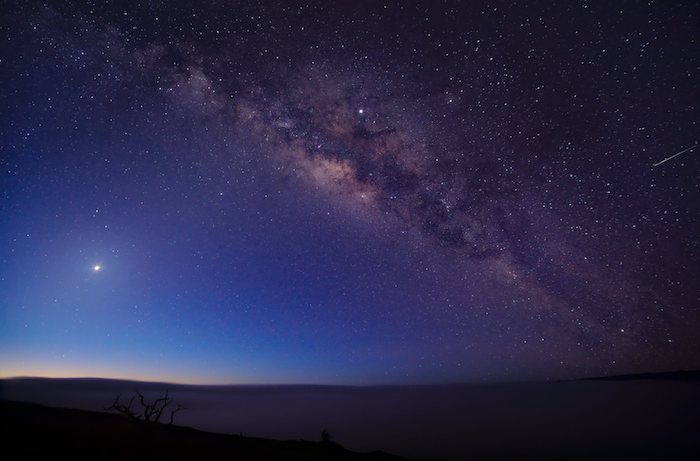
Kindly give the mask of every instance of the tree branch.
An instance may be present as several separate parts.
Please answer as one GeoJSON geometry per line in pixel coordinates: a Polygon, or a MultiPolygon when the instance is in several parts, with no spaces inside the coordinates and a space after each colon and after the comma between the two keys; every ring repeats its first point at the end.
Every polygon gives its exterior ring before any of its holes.
{"type": "MultiPolygon", "coordinates": [[[[121,395],[117,395],[113,402],[110,406],[105,408],[105,411],[115,411],[133,419],[141,420],[147,423],[155,424],[159,423],[165,410],[174,402],[167,389],[165,394],[157,398],[151,403],[148,402],[143,394],[136,388],[135,393],[128,402],[128,404],[121,404],[121,395]],[[141,413],[132,409],[136,396],[141,408],[141,413]]],[[[172,425],[176,414],[181,411],[187,409],[183,406],[178,404],[175,408],[171,409],[169,419],[168,425],[172,425]]]]}

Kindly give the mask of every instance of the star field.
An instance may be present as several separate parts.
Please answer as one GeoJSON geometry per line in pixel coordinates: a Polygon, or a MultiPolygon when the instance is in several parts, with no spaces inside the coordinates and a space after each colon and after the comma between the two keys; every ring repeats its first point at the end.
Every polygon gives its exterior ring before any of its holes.
{"type": "Polygon", "coordinates": [[[2,166],[0,218],[0,367],[4,375],[111,376],[201,382],[419,383],[513,379],[548,379],[700,367],[698,171],[698,83],[698,3],[689,2],[577,2],[522,4],[448,2],[221,2],[65,3],[15,2],[2,12],[0,162],[2,166]]]}

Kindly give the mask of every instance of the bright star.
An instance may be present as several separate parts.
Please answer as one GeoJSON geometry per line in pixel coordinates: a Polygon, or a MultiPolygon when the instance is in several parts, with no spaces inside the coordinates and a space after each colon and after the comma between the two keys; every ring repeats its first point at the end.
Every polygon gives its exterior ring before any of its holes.
{"type": "Polygon", "coordinates": [[[102,266],[98,264],[96,265],[94,265],[92,269],[93,269],[93,272],[99,272],[102,268],[102,266]]]}
{"type": "Polygon", "coordinates": [[[359,114],[363,114],[364,113],[364,109],[359,109],[358,112],[359,114]]]}

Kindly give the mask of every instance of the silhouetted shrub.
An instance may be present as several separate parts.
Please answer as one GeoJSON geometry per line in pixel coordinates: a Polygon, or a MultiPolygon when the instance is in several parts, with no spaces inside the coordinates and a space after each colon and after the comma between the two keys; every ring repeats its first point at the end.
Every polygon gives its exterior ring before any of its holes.
{"type": "MultiPolygon", "coordinates": [[[[136,390],[136,395],[132,396],[127,404],[121,403],[121,396],[118,394],[111,406],[104,409],[107,411],[115,411],[124,415],[132,419],[154,424],[160,423],[161,418],[167,408],[173,403],[167,390],[164,395],[157,398],[151,403],[146,400],[143,394],[136,390]],[[134,404],[138,396],[136,407],[134,404]]],[[[174,417],[179,411],[187,409],[179,404],[174,407],[170,407],[170,413],[168,425],[173,425],[174,417]]]]}
{"type": "Polygon", "coordinates": [[[332,440],[332,436],[324,427],[321,432],[321,442],[326,443],[330,443],[332,440]]]}

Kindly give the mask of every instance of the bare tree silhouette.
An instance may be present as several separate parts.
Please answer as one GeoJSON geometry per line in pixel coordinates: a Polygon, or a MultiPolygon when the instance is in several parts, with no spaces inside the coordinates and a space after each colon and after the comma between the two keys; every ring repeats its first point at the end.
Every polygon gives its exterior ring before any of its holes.
{"type": "Polygon", "coordinates": [[[170,406],[173,402],[167,390],[164,395],[157,398],[150,404],[139,390],[135,390],[136,395],[132,396],[127,403],[121,403],[121,395],[117,395],[113,402],[110,406],[105,408],[105,411],[115,411],[130,418],[152,424],[156,424],[160,423],[161,418],[168,407],[170,411],[169,419],[167,424],[172,425],[176,414],[181,411],[187,409],[183,406],[179,404],[174,407],[170,406]],[[134,404],[138,396],[136,408],[134,404]]]}

